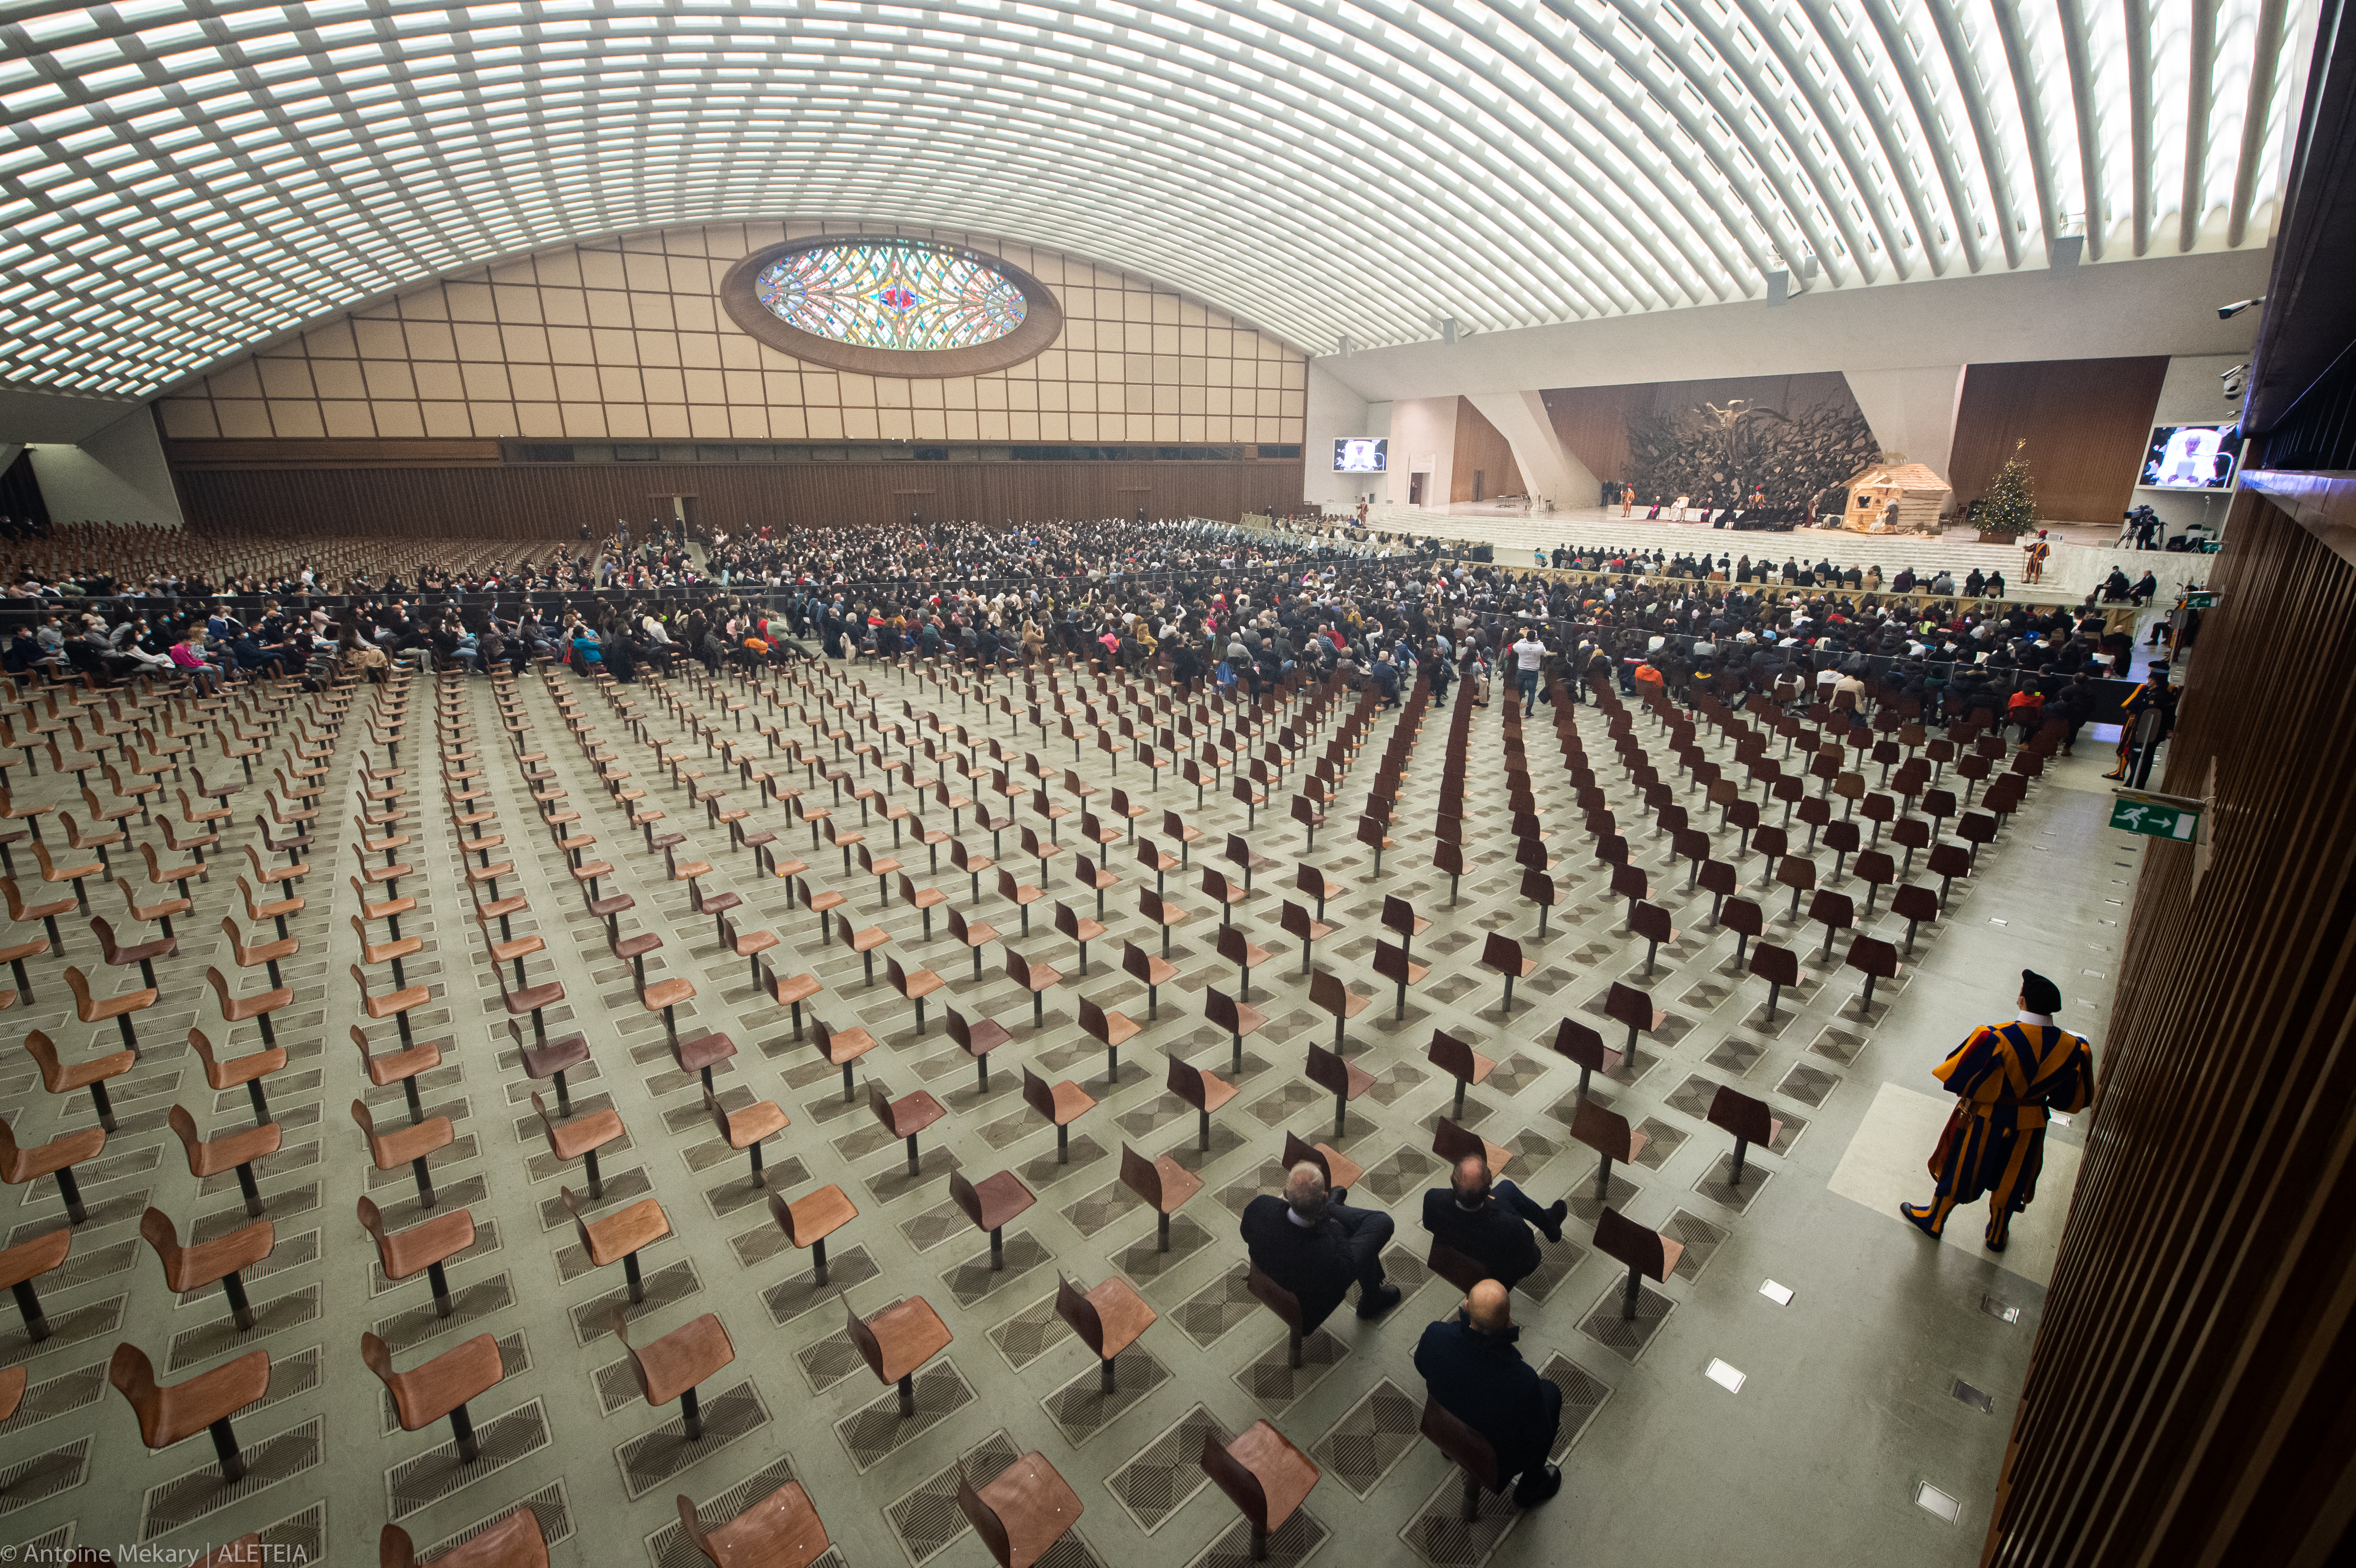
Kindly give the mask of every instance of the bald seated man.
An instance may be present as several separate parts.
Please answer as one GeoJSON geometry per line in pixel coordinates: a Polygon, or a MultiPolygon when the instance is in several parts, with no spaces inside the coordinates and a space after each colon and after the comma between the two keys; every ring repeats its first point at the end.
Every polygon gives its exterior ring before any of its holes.
{"type": "Polygon", "coordinates": [[[1518,1507],[1532,1508],[1551,1499],[1560,1489],[1561,1472],[1547,1457],[1559,1426],[1562,1395],[1559,1386],[1538,1376],[1515,1348],[1520,1330],[1511,1320],[1508,1291],[1500,1282],[1486,1279],[1477,1282],[1454,1317],[1431,1323],[1422,1333],[1413,1361],[1426,1381],[1428,1395],[1488,1441],[1497,1456],[1499,1477],[1518,1477],[1513,1495],[1518,1507]]]}
{"type": "Polygon", "coordinates": [[[1562,1240],[1561,1225],[1568,1213],[1568,1201],[1558,1200],[1550,1208],[1542,1208],[1509,1180],[1494,1180],[1483,1157],[1470,1153],[1456,1162],[1448,1189],[1428,1189],[1423,1200],[1422,1224],[1438,1240],[1470,1259],[1509,1291],[1540,1266],[1542,1260],[1532,1229],[1554,1243],[1562,1240]]]}
{"type": "Polygon", "coordinates": [[[1353,1281],[1360,1285],[1359,1318],[1376,1319],[1401,1300],[1401,1289],[1387,1282],[1379,1253],[1394,1234],[1394,1222],[1386,1212],[1348,1208],[1342,1200],[1346,1189],[1329,1191],[1324,1173],[1315,1164],[1304,1161],[1288,1171],[1282,1199],[1264,1194],[1252,1200],[1244,1211],[1240,1228],[1252,1264],[1301,1301],[1303,1334],[1312,1331],[1343,1303],[1353,1281]]]}

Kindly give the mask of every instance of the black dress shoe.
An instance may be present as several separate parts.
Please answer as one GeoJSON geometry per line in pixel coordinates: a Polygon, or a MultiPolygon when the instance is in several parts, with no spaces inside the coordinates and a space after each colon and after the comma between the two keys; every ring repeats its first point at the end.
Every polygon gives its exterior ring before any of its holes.
{"type": "Polygon", "coordinates": [[[1562,1239],[1562,1225],[1569,1212],[1568,1200],[1558,1200],[1547,1211],[1547,1221],[1545,1231],[1548,1242],[1559,1243],[1562,1239]]]}
{"type": "Polygon", "coordinates": [[[1362,1319],[1373,1319],[1380,1317],[1399,1303],[1403,1296],[1402,1289],[1396,1285],[1386,1283],[1370,1295],[1363,1291],[1356,1315],[1362,1319]]]}
{"type": "Polygon", "coordinates": [[[1563,1477],[1558,1466],[1549,1463],[1537,1470],[1526,1473],[1515,1489],[1514,1499],[1516,1505],[1523,1508],[1537,1507],[1549,1500],[1559,1492],[1563,1477]]]}

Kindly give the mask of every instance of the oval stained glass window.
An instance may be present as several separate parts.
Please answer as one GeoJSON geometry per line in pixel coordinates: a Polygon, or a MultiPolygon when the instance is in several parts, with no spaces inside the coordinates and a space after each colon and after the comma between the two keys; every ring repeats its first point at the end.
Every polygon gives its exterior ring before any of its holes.
{"type": "Polygon", "coordinates": [[[753,293],[762,306],[787,325],[830,341],[864,348],[925,353],[976,348],[1015,334],[1027,319],[1028,304],[1023,289],[973,253],[907,241],[883,240],[824,245],[798,250],[763,267],[753,281],[753,293]]]}

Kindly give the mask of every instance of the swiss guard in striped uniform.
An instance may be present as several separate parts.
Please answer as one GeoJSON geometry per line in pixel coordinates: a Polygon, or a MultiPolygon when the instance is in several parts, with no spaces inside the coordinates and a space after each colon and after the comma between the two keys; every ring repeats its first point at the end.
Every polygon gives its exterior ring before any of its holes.
{"type": "Polygon", "coordinates": [[[1928,1205],[1900,1204],[1901,1214],[1926,1234],[1938,1237],[1954,1206],[1989,1195],[1991,1217],[1985,1232],[1989,1250],[2005,1250],[2010,1217],[2031,1202],[2041,1165],[2048,1111],[2078,1112],[2090,1102],[2094,1077],[2092,1053],[2085,1040],[2060,1028],[2053,1019],[2062,999],[2053,981],[2024,969],[2016,1022],[1978,1028],[1933,1072],[1959,1100],[1928,1163],[1937,1189],[1928,1205]]]}

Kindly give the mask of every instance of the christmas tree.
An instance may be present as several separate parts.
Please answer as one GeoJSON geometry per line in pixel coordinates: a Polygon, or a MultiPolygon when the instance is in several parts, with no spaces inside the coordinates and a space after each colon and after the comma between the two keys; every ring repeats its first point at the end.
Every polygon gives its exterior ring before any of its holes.
{"type": "Polygon", "coordinates": [[[2033,485],[2027,461],[2021,453],[2027,443],[2024,437],[2017,444],[2015,453],[1993,478],[1980,502],[1975,521],[1981,533],[2005,539],[2015,539],[2037,528],[2033,485]]]}

